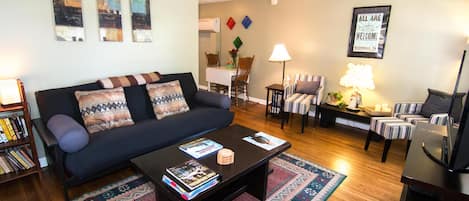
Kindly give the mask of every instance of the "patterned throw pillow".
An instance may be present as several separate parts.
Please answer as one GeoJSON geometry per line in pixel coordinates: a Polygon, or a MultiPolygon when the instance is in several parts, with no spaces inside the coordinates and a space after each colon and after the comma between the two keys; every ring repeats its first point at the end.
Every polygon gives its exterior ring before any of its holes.
{"type": "Polygon", "coordinates": [[[78,101],[80,110],[85,126],[90,134],[114,128],[132,125],[134,124],[127,106],[126,100],[123,88],[119,88],[90,91],[76,91],[75,96],[78,101]]]}
{"type": "Polygon", "coordinates": [[[154,72],[150,73],[145,73],[133,75],[127,75],[123,76],[111,77],[103,79],[98,80],[97,83],[102,87],[106,89],[116,88],[121,87],[125,87],[132,86],[141,85],[158,81],[160,80],[161,76],[159,72],[154,72]]]}
{"type": "Polygon", "coordinates": [[[146,86],[150,99],[152,103],[153,109],[157,119],[162,119],[162,118],[176,114],[183,113],[189,111],[189,108],[185,100],[180,84],[178,80],[172,82],[153,84],[147,84],[146,86]]]}

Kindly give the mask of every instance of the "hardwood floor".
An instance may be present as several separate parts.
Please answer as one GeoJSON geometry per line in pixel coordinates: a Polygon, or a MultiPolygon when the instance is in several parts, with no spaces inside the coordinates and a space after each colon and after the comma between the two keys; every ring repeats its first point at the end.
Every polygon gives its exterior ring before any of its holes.
{"type": "MultiPolygon", "coordinates": [[[[322,128],[318,125],[314,127],[311,117],[303,135],[300,131],[301,121],[298,115],[285,126],[284,130],[280,130],[280,120],[270,117],[266,119],[264,115],[265,109],[264,105],[252,104],[243,105],[242,102],[239,107],[232,108],[235,113],[234,123],[269,133],[287,140],[293,145],[287,152],[347,175],[346,179],[332,195],[329,200],[384,200],[388,201],[399,200],[401,191],[403,186],[400,182],[400,178],[405,162],[405,142],[393,142],[386,164],[380,162],[384,142],[371,142],[368,152],[363,150],[367,131],[341,126],[333,128],[322,128]]],[[[0,201],[19,201],[27,200],[36,201],[63,200],[61,188],[58,179],[50,169],[44,169],[41,179],[37,176],[31,176],[8,183],[0,185],[0,201]]],[[[95,190],[108,184],[125,178],[135,173],[130,169],[125,169],[110,175],[71,189],[70,194],[75,197],[87,192],[95,190]]]]}

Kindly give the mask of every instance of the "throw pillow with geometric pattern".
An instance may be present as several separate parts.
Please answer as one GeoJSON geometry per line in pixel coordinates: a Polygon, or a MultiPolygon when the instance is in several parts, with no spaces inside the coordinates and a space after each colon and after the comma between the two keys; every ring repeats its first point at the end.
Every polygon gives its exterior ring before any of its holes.
{"type": "Polygon", "coordinates": [[[146,86],[153,108],[155,114],[157,119],[161,119],[165,117],[177,114],[186,112],[190,110],[186,102],[182,89],[178,80],[174,81],[168,82],[167,83],[147,84],[146,86]]]}
{"type": "Polygon", "coordinates": [[[76,91],[75,96],[79,104],[79,107],[85,126],[90,134],[114,128],[133,125],[134,123],[131,117],[131,115],[127,106],[124,90],[121,86],[120,88],[89,91],[76,91]]]}

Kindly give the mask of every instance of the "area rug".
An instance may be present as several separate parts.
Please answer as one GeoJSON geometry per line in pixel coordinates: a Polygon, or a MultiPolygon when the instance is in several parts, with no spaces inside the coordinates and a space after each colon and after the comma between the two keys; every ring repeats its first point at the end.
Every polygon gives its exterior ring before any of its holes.
{"type": "MultiPolygon", "coordinates": [[[[268,178],[267,200],[272,201],[277,201],[292,200],[296,201],[319,200],[327,200],[330,196],[346,177],[345,175],[339,173],[292,155],[284,153],[271,160],[269,166],[273,171],[268,178]]],[[[140,175],[135,175],[115,183],[114,183],[92,192],[87,193],[74,200],[77,201],[157,201],[154,186],[147,178],[140,175]]],[[[254,201],[258,200],[245,192],[234,201],[254,201]]]]}

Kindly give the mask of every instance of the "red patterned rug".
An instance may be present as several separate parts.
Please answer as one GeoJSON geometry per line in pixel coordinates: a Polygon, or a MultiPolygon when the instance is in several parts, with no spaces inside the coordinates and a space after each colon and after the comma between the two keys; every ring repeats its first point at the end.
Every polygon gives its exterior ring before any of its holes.
{"type": "MultiPolygon", "coordinates": [[[[279,156],[271,160],[269,165],[274,171],[269,175],[268,184],[267,200],[272,201],[277,201],[292,200],[296,201],[317,200],[327,200],[330,196],[346,177],[345,175],[341,174],[300,158],[287,154],[280,154],[279,156]]],[[[153,184],[144,177],[140,175],[135,175],[118,182],[114,183],[95,191],[85,194],[74,200],[79,201],[157,201],[153,184]]],[[[245,192],[234,201],[254,201],[258,200],[245,192]]]]}

